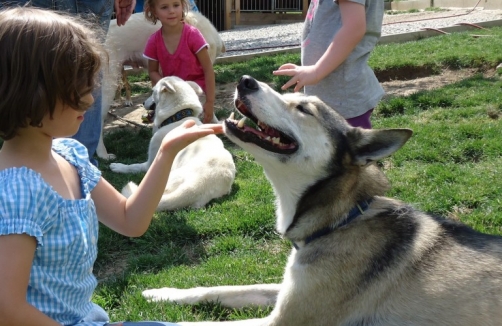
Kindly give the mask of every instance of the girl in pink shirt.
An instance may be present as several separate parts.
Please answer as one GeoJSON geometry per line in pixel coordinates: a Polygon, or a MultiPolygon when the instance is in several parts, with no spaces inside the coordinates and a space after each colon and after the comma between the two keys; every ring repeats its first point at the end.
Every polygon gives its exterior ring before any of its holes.
{"type": "Polygon", "coordinates": [[[203,122],[208,123],[212,121],[214,116],[215,86],[215,75],[208,51],[208,44],[198,29],[184,22],[184,18],[190,7],[188,0],[145,0],[145,18],[154,23],[160,21],[162,26],[158,31],[151,35],[145,48],[144,55],[148,60],[148,72],[153,86],[162,78],[168,76],[176,76],[184,80],[196,82],[204,91],[206,99],[203,105],[204,113],[203,122]]]}

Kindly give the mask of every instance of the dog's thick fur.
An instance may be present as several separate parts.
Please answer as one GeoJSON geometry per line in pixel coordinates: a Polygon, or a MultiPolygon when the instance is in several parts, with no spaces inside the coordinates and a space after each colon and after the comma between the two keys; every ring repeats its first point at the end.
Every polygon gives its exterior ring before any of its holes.
{"type": "MultiPolygon", "coordinates": [[[[170,175],[163,195],[156,210],[173,210],[185,207],[202,208],[212,199],[220,197],[229,193],[235,177],[235,166],[231,154],[225,149],[222,141],[215,135],[209,135],[194,142],[178,153],[172,165],[170,175]]],[[[122,173],[134,173],[146,171],[151,164],[157,153],[164,136],[172,130],[187,120],[194,120],[198,125],[203,124],[197,117],[202,111],[202,106],[197,95],[203,91],[195,82],[186,82],[177,77],[165,77],[159,81],[153,89],[153,97],[157,105],[154,123],[156,131],[150,141],[147,162],[129,165],[118,163],[110,163],[111,171],[122,173]],[[191,109],[195,112],[193,116],[186,117],[176,122],[161,126],[163,121],[184,109],[191,109]]],[[[135,191],[137,187],[134,183],[130,182],[123,188],[122,193],[127,197],[135,191]]]]}
{"type": "MultiPolygon", "coordinates": [[[[160,23],[154,24],[146,20],[143,13],[137,13],[132,15],[125,25],[119,27],[114,19],[111,22],[104,46],[109,56],[108,67],[105,67],[103,72],[102,93],[102,102],[101,111],[104,120],[112,103],[121,79],[128,93],[125,104],[129,106],[131,105],[129,88],[123,67],[124,64],[137,68],[147,68],[147,60],[142,56],[149,36],[155,32],[161,27],[160,23]]],[[[190,11],[184,19],[187,23],[199,29],[209,46],[208,51],[212,62],[225,51],[225,46],[217,30],[207,18],[200,13],[190,11]]],[[[113,154],[108,154],[103,141],[102,133],[97,150],[97,155],[104,159],[114,158],[113,154]]]]}
{"type": "MultiPolygon", "coordinates": [[[[275,305],[271,315],[262,319],[228,322],[233,325],[316,326],[352,325],[383,326],[489,326],[502,325],[502,238],[479,233],[462,224],[428,215],[400,201],[382,196],[390,188],[387,180],[375,162],[391,154],[405,144],[412,132],[407,129],[368,130],[350,127],[343,118],[316,98],[297,94],[280,95],[264,84],[244,75],[236,89],[236,108],[259,124],[261,131],[250,131],[250,127],[240,127],[231,119],[225,120],[227,137],[253,155],[258,163],[262,165],[277,197],[277,230],[297,247],[290,255],[282,284],[276,284],[184,289],[163,288],[143,291],[143,296],[153,301],[164,300],[193,304],[206,301],[217,301],[226,306],[237,308],[246,305],[275,305]],[[345,222],[350,211],[359,211],[358,204],[364,212],[349,222],[345,222]],[[263,139],[267,135],[281,139],[274,144],[263,139]]],[[[218,322],[202,322],[209,325],[218,322]]]]}

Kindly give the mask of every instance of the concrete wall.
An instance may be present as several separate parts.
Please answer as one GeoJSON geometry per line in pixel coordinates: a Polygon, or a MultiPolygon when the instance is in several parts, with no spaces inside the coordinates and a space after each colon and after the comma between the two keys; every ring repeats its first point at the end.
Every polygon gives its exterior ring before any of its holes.
{"type": "MultiPolygon", "coordinates": [[[[475,7],[479,0],[430,0],[434,3],[434,7],[449,7],[466,8],[470,8],[475,7]]],[[[481,0],[478,6],[479,7],[484,7],[484,4],[486,0],[481,0]]]]}
{"type": "Polygon", "coordinates": [[[431,0],[413,0],[409,1],[395,1],[391,2],[391,10],[406,11],[412,9],[424,9],[430,7],[431,7],[431,0]]]}
{"type": "Polygon", "coordinates": [[[412,9],[424,9],[430,7],[446,7],[469,8],[473,8],[477,3],[480,8],[493,10],[496,9],[502,9],[502,0],[482,0],[478,3],[479,0],[412,0],[408,1],[392,1],[390,4],[390,9],[386,2],[386,9],[405,11],[412,9]]]}
{"type": "Polygon", "coordinates": [[[482,4],[484,1],[484,9],[502,9],[502,0],[482,0],[482,4]]]}

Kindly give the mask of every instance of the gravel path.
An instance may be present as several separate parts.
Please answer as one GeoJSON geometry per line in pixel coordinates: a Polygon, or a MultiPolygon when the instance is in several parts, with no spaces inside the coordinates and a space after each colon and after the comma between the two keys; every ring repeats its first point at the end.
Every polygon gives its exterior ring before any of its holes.
{"type": "MultiPolygon", "coordinates": [[[[272,50],[294,48],[299,46],[303,23],[299,22],[297,23],[281,24],[261,26],[240,27],[229,31],[220,32],[222,38],[225,43],[227,51],[221,57],[264,52],[272,50]]],[[[449,10],[438,12],[427,12],[423,11],[416,13],[411,13],[392,15],[385,15],[382,30],[382,35],[387,35],[404,33],[418,31],[424,28],[442,28],[452,26],[461,23],[475,23],[502,19],[502,10],[484,10],[481,8],[450,8],[449,10]]]]}

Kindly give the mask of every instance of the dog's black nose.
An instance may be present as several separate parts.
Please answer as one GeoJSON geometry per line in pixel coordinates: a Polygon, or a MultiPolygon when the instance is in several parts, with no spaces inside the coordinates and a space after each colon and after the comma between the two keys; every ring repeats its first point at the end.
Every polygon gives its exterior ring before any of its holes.
{"type": "Polygon", "coordinates": [[[245,75],[240,78],[237,88],[240,93],[244,95],[244,94],[248,94],[256,91],[259,90],[259,85],[257,81],[252,77],[247,75],[245,75]]]}
{"type": "Polygon", "coordinates": [[[147,99],[147,100],[143,102],[143,105],[146,110],[155,110],[156,108],[156,103],[152,101],[154,100],[147,99]]]}

